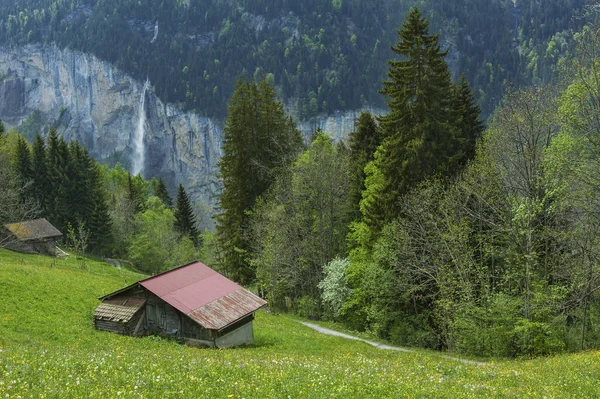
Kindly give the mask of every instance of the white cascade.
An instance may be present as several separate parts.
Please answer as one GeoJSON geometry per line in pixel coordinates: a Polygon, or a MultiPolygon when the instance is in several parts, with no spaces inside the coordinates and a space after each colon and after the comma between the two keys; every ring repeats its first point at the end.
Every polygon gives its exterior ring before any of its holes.
{"type": "MultiPolygon", "coordinates": [[[[158,30],[159,26],[158,25],[158,21],[156,21],[154,29],[154,33],[153,38],[152,38],[150,43],[154,43],[156,40],[158,36],[158,30]]],[[[515,1],[517,0],[513,0],[515,1]]]]}
{"type": "Polygon", "coordinates": [[[144,144],[145,128],[146,117],[145,108],[145,101],[146,93],[150,85],[149,79],[147,79],[144,84],[141,96],[139,101],[138,124],[134,134],[133,141],[132,166],[132,174],[135,175],[143,173],[145,152],[144,144]]]}

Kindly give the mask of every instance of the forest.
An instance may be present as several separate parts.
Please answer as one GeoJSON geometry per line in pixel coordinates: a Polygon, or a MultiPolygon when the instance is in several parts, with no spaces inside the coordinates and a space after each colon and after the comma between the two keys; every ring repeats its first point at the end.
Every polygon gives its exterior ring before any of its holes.
{"type": "Polygon", "coordinates": [[[143,81],[148,77],[162,101],[179,103],[204,115],[223,119],[227,114],[227,102],[234,90],[237,76],[260,79],[264,74],[273,83],[284,105],[299,121],[336,111],[386,107],[378,91],[385,75],[390,46],[395,42],[396,29],[412,5],[418,5],[431,22],[431,33],[441,32],[440,45],[449,52],[448,61],[455,79],[464,74],[476,93],[485,117],[491,114],[500,103],[506,84],[525,85],[547,82],[556,77],[560,67],[573,53],[572,35],[595,15],[588,6],[595,2],[588,0],[554,0],[545,2],[522,0],[404,0],[334,0],[270,1],[94,0],[0,0],[0,45],[15,46],[41,42],[91,53],[143,81]]]}
{"type": "MultiPolygon", "coordinates": [[[[38,134],[33,144],[29,144],[24,137],[14,130],[6,132],[0,121],[0,215],[0,224],[44,217],[63,233],[63,249],[83,260],[85,256],[111,257],[124,260],[145,273],[156,273],[203,256],[200,252],[202,239],[197,223],[197,216],[202,217],[191,203],[183,186],[179,186],[175,201],[169,194],[162,179],[146,181],[139,175],[133,176],[119,164],[112,168],[102,166],[90,156],[85,148],[76,141],[67,143],[53,129],[45,140],[38,134]]],[[[11,238],[0,234],[0,248],[11,238]]]]}
{"type": "Polygon", "coordinates": [[[598,228],[598,176],[599,50],[599,29],[589,25],[572,38],[578,45],[560,80],[510,91],[484,129],[475,95],[464,77],[452,80],[439,35],[430,33],[427,19],[417,7],[410,11],[399,32],[382,90],[390,112],[382,116],[362,112],[348,141],[335,144],[321,131],[315,132],[308,147],[300,146],[267,82],[240,81],[230,102],[221,172],[224,186],[216,229],[217,265],[238,281],[255,285],[273,308],[310,318],[340,321],[353,330],[370,331],[397,344],[446,350],[480,356],[529,357],[600,347],[600,281],[598,228]],[[275,155],[268,141],[280,144],[275,155]],[[281,121],[275,129],[273,114],[281,121]]]}
{"type": "Polygon", "coordinates": [[[349,138],[336,144],[321,130],[305,141],[287,112],[273,77],[239,76],[229,99],[220,172],[222,187],[215,232],[197,230],[198,215],[181,185],[174,201],[161,179],[148,182],[120,167],[99,166],[79,143],[67,143],[54,132],[29,144],[18,132],[0,130],[0,224],[13,217],[44,216],[65,233],[64,245],[74,253],[126,259],[145,272],[155,273],[197,258],[266,298],[273,310],[296,313],[305,318],[337,321],[354,330],[368,331],[397,344],[445,350],[477,356],[531,357],[600,347],[599,168],[600,28],[590,23],[568,37],[571,55],[556,65],[556,77],[549,82],[509,88],[486,125],[477,97],[480,93],[464,74],[454,78],[449,66],[450,53],[430,23],[429,14],[416,7],[409,9],[383,64],[385,75],[378,94],[388,110],[383,116],[362,112],[349,138]]]}

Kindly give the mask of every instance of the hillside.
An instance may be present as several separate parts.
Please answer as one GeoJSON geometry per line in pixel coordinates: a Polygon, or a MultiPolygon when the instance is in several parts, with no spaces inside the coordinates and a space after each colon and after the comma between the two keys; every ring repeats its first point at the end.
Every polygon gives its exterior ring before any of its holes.
{"type": "Polygon", "coordinates": [[[571,50],[571,36],[587,21],[585,5],[593,3],[589,0],[555,0],[540,2],[521,0],[445,1],[339,0],[269,1],[213,0],[209,1],[155,0],[128,1],[80,0],[29,0],[23,1],[1,0],[0,5],[0,45],[20,45],[43,42],[90,53],[113,64],[142,82],[149,77],[162,101],[180,103],[206,116],[222,118],[226,115],[226,104],[238,75],[261,77],[264,73],[275,83],[282,98],[298,120],[306,120],[318,114],[330,114],[334,111],[384,106],[383,99],[378,93],[387,68],[386,60],[392,57],[389,47],[397,39],[396,32],[408,9],[418,3],[431,21],[432,31],[441,32],[443,45],[449,52],[448,59],[455,78],[464,72],[478,93],[485,114],[489,114],[499,102],[505,83],[525,84],[549,80],[556,74],[555,68],[571,50]]]}
{"type": "Polygon", "coordinates": [[[22,255],[0,250],[0,372],[0,397],[182,397],[230,398],[337,397],[349,398],[420,397],[592,397],[598,394],[597,380],[600,373],[600,351],[526,361],[493,362],[486,366],[469,365],[442,358],[434,352],[403,353],[384,351],[359,342],[321,335],[301,325],[288,316],[259,312],[255,325],[255,346],[232,350],[206,350],[186,347],[155,337],[133,338],[95,331],[91,323],[91,315],[98,302],[96,297],[143,277],[131,272],[118,270],[106,264],[89,261],[87,269],[80,269],[74,261],[22,255]]]}

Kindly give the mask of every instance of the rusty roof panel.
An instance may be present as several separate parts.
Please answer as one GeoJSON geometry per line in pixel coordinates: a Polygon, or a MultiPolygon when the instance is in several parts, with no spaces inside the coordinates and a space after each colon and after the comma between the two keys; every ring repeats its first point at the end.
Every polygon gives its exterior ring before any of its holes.
{"type": "Polygon", "coordinates": [[[16,236],[18,240],[24,241],[31,240],[49,238],[62,236],[62,233],[58,230],[49,222],[45,218],[8,224],[4,225],[8,230],[16,236]]]}
{"type": "Polygon", "coordinates": [[[232,292],[213,301],[203,306],[188,314],[189,317],[207,329],[215,329],[219,330],[224,328],[238,320],[254,312],[267,304],[264,300],[241,287],[239,290],[232,292]]]}
{"type": "Polygon", "coordinates": [[[96,308],[94,316],[96,318],[124,323],[129,321],[140,308],[145,304],[145,300],[142,298],[138,298],[119,297],[105,300],[96,308]]]}

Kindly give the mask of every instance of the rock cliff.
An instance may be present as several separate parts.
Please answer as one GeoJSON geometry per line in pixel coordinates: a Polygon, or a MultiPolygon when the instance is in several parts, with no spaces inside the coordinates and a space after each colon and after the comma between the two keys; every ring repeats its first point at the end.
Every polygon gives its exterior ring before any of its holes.
{"type": "Polygon", "coordinates": [[[143,84],[93,56],[49,46],[34,45],[14,49],[0,48],[0,117],[10,126],[22,126],[24,130],[35,129],[46,135],[50,126],[56,126],[58,131],[68,140],[75,139],[85,144],[93,156],[101,162],[113,164],[118,161],[130,168],[136,130],[141,117],[141,112],[145,112],[143,143],[144,159],[142,174],[148,178],[162,176],[168,182],[173,193],[177,184],[183,183],[191,196],[196,200],[212,206],[215,202],[219,186],[216,176],[217,168],[216,164],[220,156],[221,136],[222,128],[220,123],[193,113],[185,112],[173,105],[164,103],[154,95],[151,88],[145,93],[145,101],[140,101],[144,88],[143,84]]]}
{"type": "MultiPolygon", "coordinates": [[[[144,84],[94,56],[52,46],[32,45],[18,48],[0,48],[0,117],[10,126],[16,127],[32,140],[35,131],[46,135],[52,125],[68,140],[77,140],[86,145],[91,153],[98,161],[112,165],[118,162],[131,169],[134,155],[141,145],[143,153],[142,175],[148,178],[163,176],[172,193],[181,182],[195,201],[214,207],[220,187],[217,177],[217,163],[220,157],[223,121],[218,121],[189,112],[185,112],[175,105],[164,103],[153,94],[152,86],[146,91],[144,84]],[[143,142],[135,142],[141,126],[143,131],[143,142]]],[[[307,136],[319,127],[337,140],[342,139],[353,129],[355,117],[360,113],[348,111],[299,123],[299,127],[307,136]]]]}

